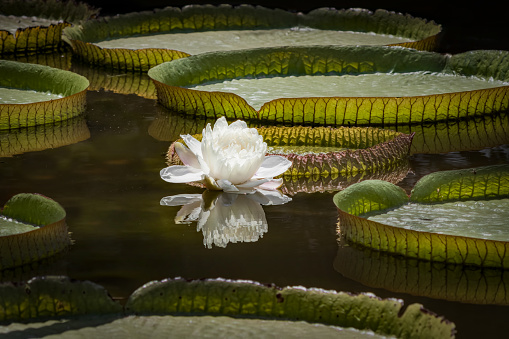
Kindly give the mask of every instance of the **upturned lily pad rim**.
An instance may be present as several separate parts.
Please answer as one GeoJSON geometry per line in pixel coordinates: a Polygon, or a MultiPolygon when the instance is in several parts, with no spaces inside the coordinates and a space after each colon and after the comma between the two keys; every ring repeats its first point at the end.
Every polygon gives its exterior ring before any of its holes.
{"type": "Polygon", "coordinates": [[[330,326],[352,327],[361,330],[366,329],[382,334],[396,335],[403,338],[428,337],[433,333],[434,337],[447,338],[454,337],[455,327],[454,323],[425,309],[421,304],[410,304],[405,309],[403,300],[379,298],[371,293],[353,293],[298,286],[279,287],[272,284],[264,284],[249,280],[212,279],[188,280],[180,277],[151,281],[136,289],[128,298],[124,307],[112,299],[108,292],[102,286],[89,281],[74,281],[65,276],[41,276],[32,278],[25,284],[0,284],[0,296],[5,302],[4,307],[5,312],[0,314],[0,319],[5,322],[29,321],[44,318],[59,318],[73,316],[100,315],[108,316],[115,315],[121,317],[136,315],[141,316],[160,315],[191,316],[226,316],[238,319],[242,318],[300,321],[319,323],[330,326]]]}
{"type": "Polygon", "coordinates": [[[37,193],[20,193],[15,195],[8,200],[0,211],[0,215],[25,223],[38,226],[36,229],[26,232],[12,235],[0,236],[0,270],[23,265],[46,258],[67,249],[71,244],[66,221],[66,213],[64,208],[57,202],[52,199],[37,193]]]}
{"type": "MultiPolygon", "coordinates": [[[[509,241],[505,241],[420,231],[389,225],[366,219],[359,215],[363,212],[348,212],[341,209],[348,191],[356,190],[355,184],[334,195],[334,200],[339,214],[338,231],[339,235],[362,246],[368,247],[379,251],[388,252],[412,258],[470,266],[509,269],[509,241]]],[[[420,179],[415,185],[411,195],[404,199],[400,199],[382,208],[373,210],[378,214],[396,208],[408,202],[436,204],[453,200],[449,197],[442,197],[439,188],[434,193],[437,184],[447,186],[447,180],[461,184],[463,180],[476,182],[476,176],[484,176],[488,178],[483,186],[482,181],[477,191],[472,187],[472,197],[459,196],[454,200],[459,201],[496,199],[498,193],[490,193],[483,197],[483,192],[488,192],[493,187],[497,185],[497,172],[501,176],[505,176],[506,187],[498,194],[498,199],[509,197],[509,192],[507,183],[509,179],[509,165],[493,165],[473,169],[444,171],[432,173],[420,179]],[[445,180],[440,180],[443,172],[445,180]],[[489,183],[490,177],[494,179],[489,183]]],[[[385,186],[394,186],[392,190],[401,190],[397,186],[387,182],[385,186]]],[[[365,181],[363,185],[368,186],[370,181],[365,181]]]]}
{"type": "MultiPolygon", "coordinates": [[[[406,134],[374,127],[310,127],[296,126],[294,127],[258,127],[258,131],[263,137],[268,146],[280,146],[279,142],[287,145],[290,149],[289,153],[278,154],[292,161],[292,166],[280,177],[287,178],[334,177],[378,170],[390,167],[403,162],[409,154],[414,133],[406,134]],[[301,143],[305,140],[315,146],[314,142],[318,140],[324,143],[331,143],[331,147],[341,147],[343,142],[352,149],[337,151],[330,151],[321,153],[313,152],[303,155],[291,152],[292,143],[297,141],[301,143]],[[354,148],[351,144],[358,147],[354,148]]],[[[175,150],[175,142],[183,143],[182,138],[171,143],[166,155],[168,166],[182,164],[175,150]]],[[[201,142],[202,134],[197,134],[192,136],[201,142]]]]}
{"type": "Polygon", "coordinates": [[[63,95],[63,97],[55,99],[23,104],[0,104],[0,130],[5,130],[51,123],[68,119],[80,115],[84,111],[86,104],[86,93],[89,86],[88,79],[76,73],[47,66],[6,60],[0,60],[0,70],[3,74],[0,78],[0,86],[24,90],[32,90],[63,95]]]}
{"type": "Polygon", "coordinates": [[[221,116],[287,124],[316,125],[371,125],[390,125],[435,123],[440,121],[459,120],[504,111],[509,108],[509,85],[484,89],[417,96],[378,97],[374,96],[352,97],[319,97],[281,98],[268,101],[258,110],[249,105],[245,99],[236,94],[218,91],[211,92],[187,87],[208,82],[229,80],[251,77],[317,75],[363,74],[382,73],[402,73],[426,71],[463,76],[474,76],[487,80],[509,81],[509,51],[475,51],[452,55],[442,54],[391,46],[297,46],[293,47],[273,47],[223,52],[209,52],[161,64],[150,69],[148,74],[155,84],[159,103],[170,110],[196,116],[215,117],[221,116]]]}
{"type": "Polygon", "coordinates": [[[369,32],[404,36],[414,40],[396,45],[423,50],[435,50],[442,27],[431,21],[380,9],[373,12],[363,9],[348,9],[318,8],[307,14],[289,12],[278,9],[269,9],[261,6],[241,5],[234,7],[224,4],[216,7],[209,5],[189,5],[182,8],[168,7],[150,12],[130,13],[119,15],[115,17],[101,17],[96,20],[89,20],[82,25],[63,29],[63,39],[72,46],[73,53],[86,62],[95,66],[131,71],[147,71],[152,67],[165,62],[190,56],[188,52],[163,48],[142,48],[138,49],[114,48],[102,48],[94,43],[112,38],[135,36],[158,33],[211,31],[213,30],[287,28],[303,25],[321,29],[369,32]]]}

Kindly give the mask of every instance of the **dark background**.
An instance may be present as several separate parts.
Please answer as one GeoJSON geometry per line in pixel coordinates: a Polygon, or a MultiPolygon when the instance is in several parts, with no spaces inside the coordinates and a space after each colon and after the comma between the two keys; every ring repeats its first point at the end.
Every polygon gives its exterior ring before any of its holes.
{"type": "Polygon", "coordinates": [[[440,47],[438,52],[453,54],[476,49],[496,49],[509,50],[509,1],[505,0],[495,1],[478,1],[422,0],[413,1],[395,0],[388,1],[374,0],[343,1],[321,0],[294,1],[272,0],[234,1],[189,1],[177,0],[173,1],[157,0],[125,0],[115,1],[88,0],[82,1],[96,8],[101,8],[100,15],[105,16],[161,8],[168,6],[181,7],[191,4],[211,4],[215,5],[226,3],[234,5],[245,4],[259,5],[269,8],[275,8],[306,13],[314,9],[322,7],[331,7],[339,9],[348,8],[363,8],[371,10],[382,9],[412,15],[412,16],[434,21],[442,25],[443,33],[440,47]]]}

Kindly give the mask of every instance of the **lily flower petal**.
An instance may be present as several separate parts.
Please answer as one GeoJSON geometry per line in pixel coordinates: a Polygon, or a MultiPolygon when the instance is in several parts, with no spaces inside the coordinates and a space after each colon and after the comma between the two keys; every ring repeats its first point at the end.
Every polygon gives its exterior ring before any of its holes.
{"type": "Polygon", "coordinates": [[[191,166],[195,168],[200,169],[201,165],[195,153],[194,153],[187,147],[181,143],[176,141],[175,146],[175,150],[177,153],[180,159],[184,165],[191,166]]]}
{"type": "Polygon", "coordinates": [[[267,191],[258,189],[255,194],[249,197],[259,203],[263,205],[279,205],[287,203],[293,199],[275,190],[267,191]]]}
{"type": "Polygon", "coordinates": [[[263,161],[260,167],[253,177],[254,178],[272,178],[284,173],[292,165],[291,161],[284,157],[276,155],[266,156],[263,161]]]}
{"type": "Polygon", "coordinates": [[[186,135],[181,135],[181,137],[192,152],[198,157],[202,157],[201,142],[192,136],[188,134],[186,135]]]}
{"type": "Polygon", "coordinates": [[[202,181],[203,171],[190,166],[185,166],[175,165],[168,167],[164,168],[160,171],[160,175],[162,179],[168,182],[173,183],[187,183],[189,182],[202,181]]]}
{"type": "Polygon", "coordinates": [[[224,192],[239,192],[239,189],[229,181],[225,179],[219,179],[221,180],[217,180],[217,183],[221,188],[224,192]]]}

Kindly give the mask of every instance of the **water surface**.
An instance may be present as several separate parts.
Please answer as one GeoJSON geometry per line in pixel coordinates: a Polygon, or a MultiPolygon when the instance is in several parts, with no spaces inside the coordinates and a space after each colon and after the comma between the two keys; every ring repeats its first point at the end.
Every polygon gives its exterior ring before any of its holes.
{"type": "MultiPolygon", "coordinates": [[[[164,157],[171,140],[160,141],[149,134],[160,109],[154,100],[102,91],[90,91],[87,95],[88,106],[85,117],[90,133],[90,138],[74,144],[0,159],[0,205],[4,204],[12,195],[23,192],[41,193],[58,201],[67,210],[67,221],[74,244],[69,251],[41,264],[2,272],[3,280],[14,280],[38,274],[64,274],[78,280],[90,280],[104,286],[114,297],[122,300],[147,281],[181,276],[188,279],[211,278],[248,279],[280,286],[295,285],[347,291],[355,293],[370,291],[383,298],[403,298],[406,305],[417,302],[456,323],[462,338],[499,337],[508,331],[509,306],[475,305],[392,292],[381,288],[370,287],[345,277],[333,268],[333,264],[339,252],[336,237],[337,212],[332,200],[334,192],[293,194],[291,202],[276,206],[262,206],[267,223],[267,231],[255,242],[230,242],[224,247],[212,246],[211,250],[204,245],[203,233],[197,230],[197,223],[177,224],[174,219],[181,207],[160,206],[162,197],[186,193],[201,194],[204,190],[183,184],[170,184],[159,178],[159,170],[166,166],[164,157]]],[[[467,168],[509,162],[509,147],[503,146],[477,151],[412,156],[410,163],[411,170],[399,185],[409,192],[417,180],[429,173],[440,170],[467,168]]]]}

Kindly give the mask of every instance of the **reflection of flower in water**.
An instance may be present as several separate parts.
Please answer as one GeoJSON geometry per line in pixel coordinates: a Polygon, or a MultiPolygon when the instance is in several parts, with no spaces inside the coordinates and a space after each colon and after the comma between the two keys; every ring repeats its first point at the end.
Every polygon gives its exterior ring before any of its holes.
{"type": "Polygon", "coordinates": [[[230,242],[255,242],[268,231],[268,226],[263,209],[261,205],[277,205],[289,202],[292,199],[276,191],[257,190],[254,194],[243,195],[206,190],[203,194],[183,194],[165,197],[161,201],[161,205],[170,206],[182,206],[174,220],[177,224],[197,222],[197,230],[202,231],[204,238],[204,245],[209,249],[214,244],[219,247],[225,247],[230,242]]]}

